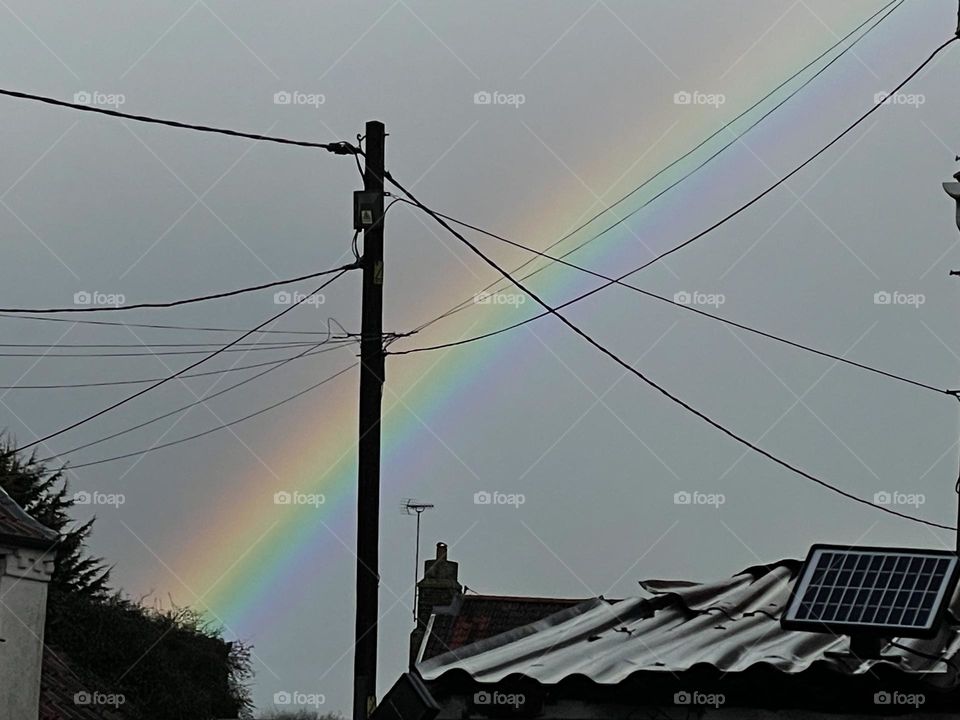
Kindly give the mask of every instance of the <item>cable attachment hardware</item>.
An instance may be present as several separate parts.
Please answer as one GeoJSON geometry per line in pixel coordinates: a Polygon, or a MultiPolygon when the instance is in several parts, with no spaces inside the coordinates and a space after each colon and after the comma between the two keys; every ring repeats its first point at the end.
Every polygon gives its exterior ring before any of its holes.
{"type": "Polygon", "coordinates": [[[338,142],[328,144],[328,149],[331,153],[341,155],[358,155],[360,152],[358,148],[345,141],[338,142]]]}

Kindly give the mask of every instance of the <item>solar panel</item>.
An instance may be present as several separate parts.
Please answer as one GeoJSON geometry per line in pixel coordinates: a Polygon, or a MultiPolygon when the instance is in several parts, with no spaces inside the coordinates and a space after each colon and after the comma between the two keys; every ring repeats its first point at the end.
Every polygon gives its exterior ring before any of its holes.
{"type": "Polygon", "coordinates": [[[946,551],[813,545],[801,570],[781,621],[785,629],[853,635],[860,634],[878,634],[890,637],[921,637],[933,635],[957,582],[958,556],[946,551]]]}

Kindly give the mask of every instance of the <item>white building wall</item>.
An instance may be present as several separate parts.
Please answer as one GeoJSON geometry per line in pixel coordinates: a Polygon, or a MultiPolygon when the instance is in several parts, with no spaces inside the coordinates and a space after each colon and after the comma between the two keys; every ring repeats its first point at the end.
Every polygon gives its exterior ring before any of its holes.
{"type": "Polygon", "coordinates": [[[43,643],[48,583],[53,569],[53,561],[48,555],[38,550],[0,546],[0,644],[0,720],[37,720],[38,715],[43,652],[43,643]]]}

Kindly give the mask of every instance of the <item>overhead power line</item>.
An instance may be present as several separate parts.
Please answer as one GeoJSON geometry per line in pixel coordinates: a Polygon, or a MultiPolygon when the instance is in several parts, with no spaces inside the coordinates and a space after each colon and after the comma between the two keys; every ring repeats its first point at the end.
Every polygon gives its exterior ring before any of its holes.
{"type": "MultiPolygon", "coordinates": [[[[0,318],[34,321],[52,322],[115,327],[172,330],[177,330],[195,332],[210,332],[233,333],[244,332],[244,328],[232,328],[180,325],[172,324],[131,323],[125,322],[96,320],[85,318],[70,318],[7,314],[0,313],[0,318]]],[[[301,335],[312,336],[325,335],[324,331],[284,330],[261,330],[257,334],[301,335]]]]}
{"type": "MultiPolygon", "coordinates": [[[[839,134],[788,173],[754,197],[702,231],[646,262],[606,282],[559,305],[554,309],[562,309],[588,298],[613,285],[618,283],[702,238],[736,217],[771,193],[810,164],[852,131],[882,105],[876,103],[839,134]]],[[[430,348],[451,347],[466,344],[498,335],[522,326],[551,314],[548,310],[525,320],[479,335],[450,343],[446,343],[430,348]]],[[[911,80],[930,64],[937,55],[960,37],[952,37],[934,50],[925,60],[891,91],[891,95],[897,93],[911,80]]],[[[385,178],[392,184],[403,191],[401,187],[388,171],[385,178]]],[[[423,209],[431,212],[415,201],[407,192],[407,197],[423,209]]],[[[420,326],[425,327],[433,322],[420,326]]],[[[438,217],[438,221],[444,221],[438,217]]]]}
{"type": "MultiPolygon", "coordinates": [[[[0,390],[31,390],[72,389],[131,385],[152,383],[163,379],[158,377],[150,378],[64,384],[42,384],[28,385],[24,384],[8,385],[0,385],[0,390]]],[[[251,369],[276,365],[285,362],[284,358],[245,365],[238,365],[220,369],[183,374],[179,379],[186,379],[226,374],[251,369]]],[[[302,357],[309,357],[338,349],[357,342],[354,338],[348,341],[333,341],[318,349],[307,353],[302,357]]]]}
{"type": "Polygon", "coordinates": [[[231,347],[288,313],[314,295],[320,292],[355,266],[354,264],[341,267],[338,272],[314,290],[229,343],[183,368],[140,390],[94,413],[11,451],[4,453],[0,457],[7,457],[40,444],[89,422],[131,401],[176,378],[223,353],[231,347]]]}
{"type": "MultiPolygon", "coordinates": [[[[437,216],[461,226],[560,264],[601,279],[607,280],[646,296],[699,315],[792,347],[854,367],[892,379],[941,394],[956,396],[958,391],[945,389],[858,362],[752,327],[657,294],[640,287],[595,271],[585,267],[545,253],[440,212],[434,211],[437,216]]],[[[438,349],[439,345],[398,351],[387,351],[391,355],[402,355],[438,349]]]]}
{"type": "MultiPolygon", "coordinates": [[[[129,349],[218,347],[223,343],[155,343],[151,342],[131,343],[0,343],[0,347],[12,348],[41,349],[129,349]]],[[[253,341],[239,344],[235,347],[255,347],[277,349],[282,349],[317,345],[313,341],[292,341],[288,342],[274,341],[253,341]]],[[[332,339],[350,340],[345,336],[340,338],[333,337],[332,339]]]]}
{"type": "Polygon", "coordinates": [[[226,394],[284,366],[294,361],[304,357],[309,353],[318,349],[330,340],[312,344],[298,353],[283,359],[279,362],[253,375],[226,387],[216,392],[198,398],[192,402],[147,420],[100,438],[57,453],[53,456],[34,461],[41,464],[81,451],[135,431],[164,419],[184,412],[199,405],[204,404],[215,398],[226,394]]]}
{"type": "Polygon", "coordinates": [[[294,400],[324,385],[356,367],[360,364],[353,363],[330,376],[292,395],[286,397],[266,407],[231,421],[219,424],[201,432],[164,443],[150,446],[143,449],[88,462],[71,465],[68,468],[73,470],[107,463],[127,458],[139,456],[190,441],[239,424],[270,411],[294,400]]]}
{"type": "MultiPolygon", "coordinates": [[[[78,359],[89,358],[93,359],[135,357],[155,357],[193,355],[199,355],[208,353],[210,349],[195,349],[193,350],[148,350],[143,352],[67,353],[44,352],[24,353],[12,353],[0,352],[0,358],[37,358],[45,360],[50,359],[78,359]]],[[[293,349],[304,346],[313,347],[316,343],[297,343],[295,344],[248,345],[241,347],[234,347],[224,352],[228,353],[244,353],[293,349]]],[[[351,343],[352,339],[339,339],[338,342],[351,343]]],[[[221,344],[216,344],[212,346],[220,348],[221,344]]]]}
{"type": "MultiPolygon", "coordinates": [[[[606,213],[611,211],[726,131],[732,134],[731,139],[697,165],[625,215],[595,234],[561,254],[559,258],[565,258],[602,237],[690,178],[735,144],[777,110],[788,102],[849,52],[902,4],[904,0],[895,0],[881,8],[829,48],[801,68],[731,120],[723,125],[692,148],[659,170],[619,199],[547,246],[546,253],[587,227],[606,213]],[[786,96],[740,132],[734,133],[730,128],[850,38],[876,18],[869,28],[786,96]]],[[[421,330],[471,306],[471,297],[465,299],[447,311],[420,326],[416,330],[421,330]]],[[[520,277],[526,280],[550,267],[551,263],[547,263],[520,277]]],[[[534,262],[536,258],[529,258],[511,271],[516,273],[534,262]]],[[[499,277],[479,291],[487,292],[504,281],[499,277]]]]}
{"type": "Polygon", "coordinates": [[[833,492],[856,502],[883,512],[932,527],[950,530],[957,530],[955,526],[944,525],[879,505],[830,483],[775,455],[726,427],[653,380],[588,334],[549,304],[515,278],[436,213],[424,205],[403,186],[393,180],[393,184],[421,209],[428,214],[442,227],[459,240],[487,264],[532,298],[550,314],[555,316],[566,326],[596,349],[619,365],[627,372],[633,375],[674,403],[742,445],[797,475],[833,492]]]}
{"type": "Polygon", "coordinates": [[[125,311],[140,309],[168,308],[225,298],[290,284],[329,275],[358,267],[356,263],[295,277],[218,293],[171,301],[159,302],[149,302],[111,306],[83,306],[44,308],[0,308],[0,313],[15,314],[85,313],[90,312],[125,311]]]}
{"type": "Polygon", "coordinates": [[[229,129],[188,123],[184,122],[141,115],[136,115],[80,103],[63,101],[55,98],[5,89],[0,89],[0,95],[33,101],[59,107],[145,123],[161,125],[176,128],[243,138],[265,142],[311,148],[322,149],[335,154],[346,155],[356,155],[357,149],[349,143],[343,141],[328,143],[312,142],[245,132],[229,129]]]}

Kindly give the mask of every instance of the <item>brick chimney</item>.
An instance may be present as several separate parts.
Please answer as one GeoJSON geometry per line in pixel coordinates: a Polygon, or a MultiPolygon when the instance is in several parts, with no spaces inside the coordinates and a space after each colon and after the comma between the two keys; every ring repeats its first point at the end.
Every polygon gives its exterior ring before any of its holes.
{"type": "Polygon", "coordinates": [[[423,578],[417,584],[417,624],[411,634],[410,647],[410,667],[414,665],[431,617],[438,609],[452,605],[462,593],[462,587],[458,581],[458,563],[447,560],[447,545],[441,542],[436,544],[436,557],[425,561],[423,578]]]}

